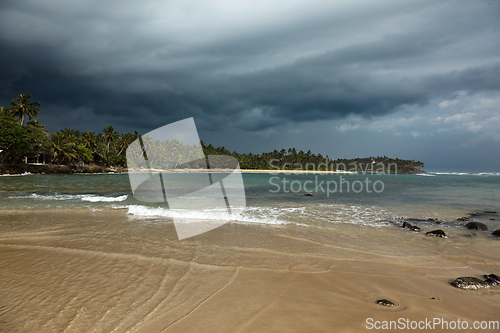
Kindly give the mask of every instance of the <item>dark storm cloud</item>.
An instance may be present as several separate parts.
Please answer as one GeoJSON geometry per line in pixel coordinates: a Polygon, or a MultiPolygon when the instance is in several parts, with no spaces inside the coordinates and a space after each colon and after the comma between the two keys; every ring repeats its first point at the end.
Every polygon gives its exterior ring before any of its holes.
{"type": "Polygon", "coordinates": [[[244,3],[234,2],[232,12],[226,13],[218,2],[139,2],[4,1],[0,8],[0,104],[5,104],[18,92],[29,91],[43,106],[43,111],[48,117],[66,119],[64,114],[79,110],[79,118],[64,126],[78,127],[86,116],[94,121],[100,117],[103,126],[111,122],[125,128],[149,129],[193,115],[206,130],[232,126],[247,130],[261,130],[280,123],[340,118],[354,113],[368,118],[392,113],[407,105],[424,106],[433,99],[445,99],[459,90],[472,94],[484,91],[500,91],[499,26],[499,4],[484,2],[440,2],[419,1],[403,4],[397,1],[378,6],[370,2],[340,3],[337,7],[327,2],[304,4],[272,3],[266,8],[248,9],[244,3]]]}

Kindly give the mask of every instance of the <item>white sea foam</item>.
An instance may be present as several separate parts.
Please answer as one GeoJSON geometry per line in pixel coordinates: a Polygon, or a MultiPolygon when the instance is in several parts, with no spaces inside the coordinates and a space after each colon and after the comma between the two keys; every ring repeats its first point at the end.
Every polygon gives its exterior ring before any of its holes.
{"type": "Polygon", "coordinates": [[[109,197],[93,195],[82,195],[81,198],[82,201],[97,202],[118,202],[125,201],[128,197],[128,195],[124,195],[116,197],[109,197]]]}
{"type": "Polygon", "coordinates": [[[215,209],[205,209],[201,210],[189,209],[170,209],[159,207],[152,207],[141,205],[127,205],[128,214],[145,217],[163,217],[180,219],[191,220],[219,220],[228,221],[234,219],[234,216],[230,214],[227,210],[215,209]]]}
{"type": "Polygon", "coordinates": [[[76,196],[72,195],[62,194],[47,195],[43,195],[35,193],[32,193],[28,195],[12,196],[7,197],[10,199],[25,199],[46,200],[52,200],[59,201],[74,200],[76,196]]]}
{"type": "MultiPolygon", "coordinates": [[[[265,214],[255,215],[251,213],[253,209],[243,212],[241,215],[237,216],[232,215],[225,210],[215,209],[193,210],[183,209],[168,209],[160,207],[151,207],[140,205],[127,205],[128,213],[130,215],[141,218],[155,218],[162,217],[189,222],[190,221],[201,221],[205,220],[214,221],[222,221],[247,224],[252,223],[272,225],[284,225],[293,224],[307,226],[306,224],[299,224],[284,220],[278,219],[276,214],[265,214]]],[[[118,206],[114,208],[124,208],[118,206]]]]}
{"type": "MultiPolygon", "coordinates": [[[[340,223],[357,224],[373,227],[383,227],[390,224],[383,219],[390,215],[385,211],[375,207],[367,208],[345,205],[322,205],[314,207],[246,207],[245,211],[240,215],[236,217],[223,210],[212,209],[198,210],[181,210],[169,209],[161,207],[153,207],[141,205],[126,205],[128,214],[140,218],[165,218],[188,221],[193,220],[203,220],[230,221],[234,223],[276,225],[292,225],[304,227],[332,228],[336,224],[340,223]]],[[[115,206],[116,209],[125,208],[122,206],[115,206]]]]}
{"type": "Polygon", "coordinates": [[[437,176],[435,174],[423,173],[421,174],[415,174],[418,176],[422,176],[433,177],[437,176]]]}
{"type": "Polygon", "coordinates": [[[99,202],[118,202],[126,200],[128,197],[128,195],[123,195],[116,197],[108,197],[96,195],[88,194],[78,194],[74,195],[70,194],[42,194],[32,193],[28,195],[14,196],[10,196],[7,198],[14,199],[31,199],[40,200],[63,201],[76,201],[99,202]]]}
{"type": "Polygon", "coordinates": [[[469,173],[453,172],[433,172],[430,174],[441,175],[470,175],[469,173]]]}
{"type": "Polygon", "coordinates": [[[21,174],[4,174],[0,175],[1,176],[8,176],[6,177],[11,176],[9,177],[18,176],[16,177],[22,176],[26,176],[33,175],[33,174],[29,172],[25,172],[21,174]]]}
{"type": "Polygon", "coordinates": [[[453,172],[431,172],[427,174],[444,175],[464,176],[500,176],[500,173],[498,172],[485,172],[473,173],[453,172]]]}

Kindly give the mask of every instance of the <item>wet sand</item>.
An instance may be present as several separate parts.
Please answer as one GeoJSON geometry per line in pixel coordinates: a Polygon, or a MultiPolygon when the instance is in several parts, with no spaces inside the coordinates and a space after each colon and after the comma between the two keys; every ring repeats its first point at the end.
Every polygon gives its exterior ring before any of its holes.
{"type": "Polygon", "coordinates": [[[212,231],[181,241],[177,240],[173,223],[160,219],[134,219],[119,211],[95,211],[0,212],[0,332],[359,332],[366,331],[366,318],[382,321],[403,318],[416,321],[435,318],[475,321],[500,319],[500,288],[472,291],[458,290],[448,283],[459,276],[478,276],[500,272],[500,242],[486,242],[459,236],[447,239],[431,238],[397,229],[341,225],[335,231],[292,226],[278,227],[229,223],[212,231]],[[388,309],[374,303],[382,297],[393,301],[397,306],[388,309]]]}

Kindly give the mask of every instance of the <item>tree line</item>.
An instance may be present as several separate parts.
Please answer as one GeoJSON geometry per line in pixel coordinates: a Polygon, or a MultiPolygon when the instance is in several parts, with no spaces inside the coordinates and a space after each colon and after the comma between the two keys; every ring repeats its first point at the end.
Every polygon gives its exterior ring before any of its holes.
{"type": "MultiPolygon", "coordinates": [[[[56,164],[71,164],[84,163],[104,166],[127,167],[126,150],[139,137],[138,133],[117,133],[112,125],[104,128],[100,134],[90,131],[83,132],[66,128],[52,134],[37,121],[40,103],[31,101],[27,92],[13,97],[10,108],[0,107],[0,164],[34,162],[56,164]]],[[[420,171],[424,166],[423,162],[412,160],[406,160],[384,156],[334,160],[321,154],[314,154],[309,150],[305,152],[294,148],[275,150],[259,154],[231,152],[224,147],[215,147],[211,144],[206,145],[202,140],[200,146],[184,146],[181,141],[159,142],[142,137],[142,143],[150,153],[147,160],[151,167],[166,168],[205,168],[209,161],[201,160],[201,150],[205,156],[216,155],[225,155],[234,157],[238,161],[241,169],[284,170],[334,170],[357,171],[381,171],[387,173],[395,173],[389,169],[391,165],[403,171],[420,171]]],[[[131,148],[131,153],[142,154],[142,147],[131,148]]]]}
{"type": "Polygon", "coordinates": [[[22,93],[13,98],[10,107],[0,107],[0,164],[9,163],[13,164],[24,163],[28,161],[33,162],[52,164],[65,164],[90,163],[102,166],[126,167],[126,158],[125,151],[132,142],[138,138],[138,132],[121,134],[115,131],[113,126],[109,126],[103,129],[101,133],[96,133],[92,131],[81,132],[77,130],[66,128],[52,134],[37,121],[40,106],[39,102],[31,102],[29,93],[22,93]],[[25,122],[27,117],[29,121],[25,122]]]}
{"type": "Polygon", "coordinates": [[[205,156],[212,155],[228,155],[232,156],[238,160],[242,169],[251,169],[274,170],[278,169],[285,170],[337,171],[335,170],[352,171],[394,173],[396,169],[403,172],[420,171],[424,167],[424,163],[419,161],[394,158],[383,156],[346,159],[333,159],[321,154],[314,154],[309,150],[305,152],[301,150],[298,151],[294,148],[275,150],[258,154],[241,154],[236,152],[232,152],[223,147],[215,147],[210,144],[206,146],[203,141],[201,142],[205,156]]]}

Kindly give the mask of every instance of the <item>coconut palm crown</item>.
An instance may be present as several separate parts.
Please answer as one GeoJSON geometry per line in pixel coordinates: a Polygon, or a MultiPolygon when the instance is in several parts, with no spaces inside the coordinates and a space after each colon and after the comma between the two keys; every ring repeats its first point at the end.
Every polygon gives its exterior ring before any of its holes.
{"type": "Polygon", "coordinates": [[[10,110],[12,114],[20,119],[20,124],[22,125],[24,124],[25,116],[26,114],[30,120],[37,117],[39,111],[40,103],[38,102],[30,102],[30,95],[26,92],[18,95],[12,99],[11,106],[10,110]]]}

